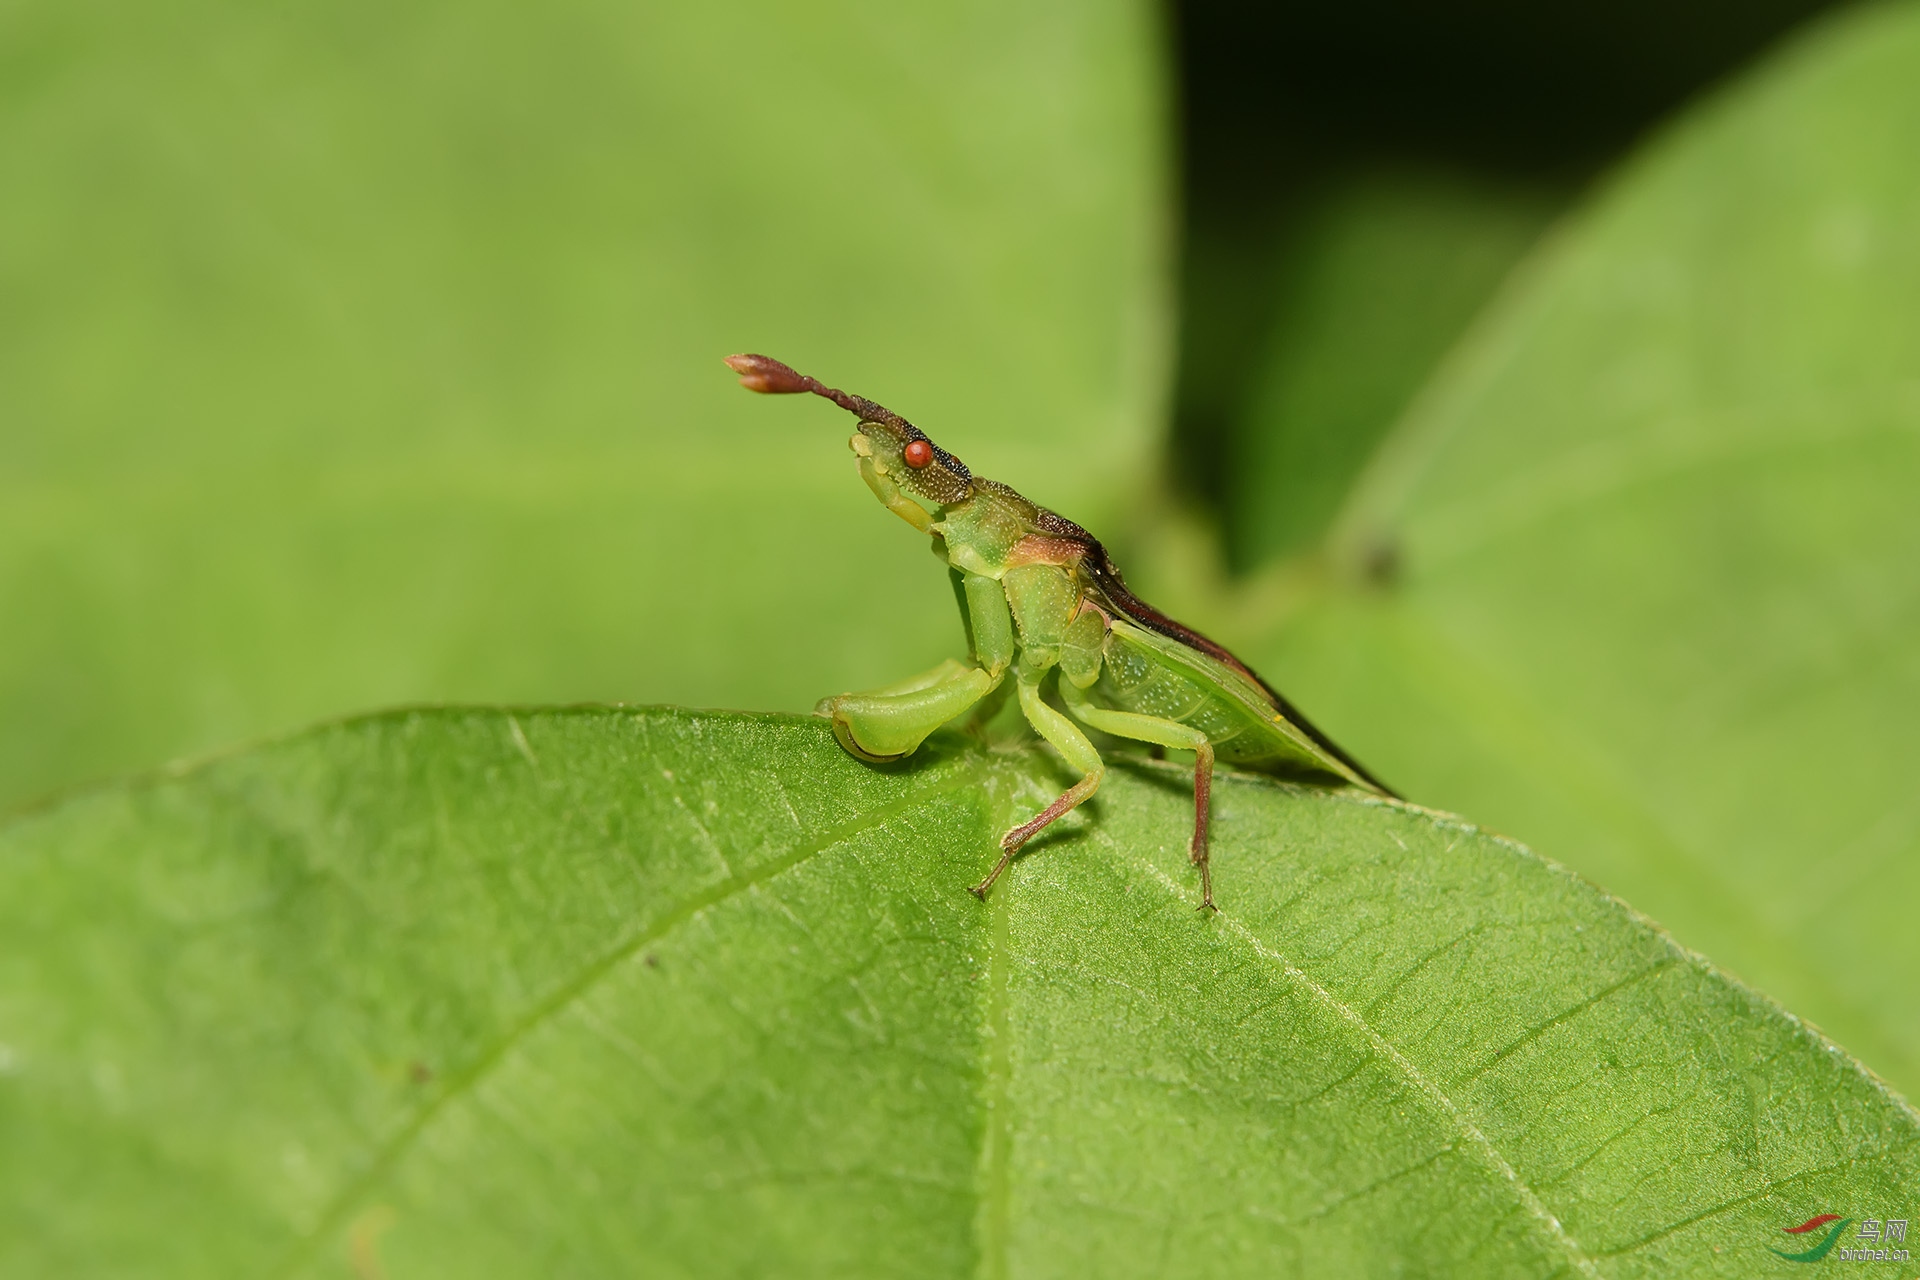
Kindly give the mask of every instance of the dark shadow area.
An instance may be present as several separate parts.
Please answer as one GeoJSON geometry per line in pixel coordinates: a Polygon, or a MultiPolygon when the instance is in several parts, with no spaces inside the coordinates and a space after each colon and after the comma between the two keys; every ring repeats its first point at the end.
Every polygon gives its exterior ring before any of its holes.
{"type": "Polygon", "coordinates": [[[1549,220],[1649,129],[1830,3],[1825,0],[1634,0],[1538,5],[1509,0],[1372,0],[1343,5],[1256,5],[1240,0],[1185,0],[1175,5],[1183,176],[1181,331],[1172,449],[1180,483],[1220,517],[1231,563],[1241,570],[1316,543],[1356,471],[1428,372],[1549,220]]]}
{"type": "Polygon", "coordinates": [[[1102,753],[1110,771],[1124,774],[1146,786],[1191,803],[1194,789],[1191,765],[1170,763],[1141,751],[1122,750],[1102,753]]]}

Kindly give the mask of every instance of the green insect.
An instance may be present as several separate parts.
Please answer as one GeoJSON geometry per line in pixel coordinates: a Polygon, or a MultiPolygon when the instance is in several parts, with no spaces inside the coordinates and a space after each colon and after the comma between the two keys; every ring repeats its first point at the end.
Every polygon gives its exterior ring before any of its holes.
{"type": "Polygon", "coordinates": [[[830,399],[860,420],[851,441],[862,479],[886,507],[932,539],[949,568],[965,623],[972,662],[949,661],[919,676],[874,691],[827,697],[818,708],[847,752],[872,764],[898,760],[914,752],[935,729],[975,709],[1011,675],[1024,717],[1082,778],[1037,814],[1004,834],[998,864],[972,891],[982,899],[1024,843],[1098,791],[1106,768],[1101,756],[1073,719],[1112,736],[1195,753],[1192,863],[1199,869],[1204,909],[1214,909],[1208,854],[1209,799],[1216,759],[1256,771],[1393,794],[1225,648],[1146,605],[1129,591],[1103,545],[1084,529],[997,482],[978,477],[906,420],[871,401],[826,386],[765,355],[742,354],[725,360],[749,390],[773,394],[812,393],[830,399]],[[1044,697],[1046,682],[1056,669],[1062,713],[1044,697]]]}

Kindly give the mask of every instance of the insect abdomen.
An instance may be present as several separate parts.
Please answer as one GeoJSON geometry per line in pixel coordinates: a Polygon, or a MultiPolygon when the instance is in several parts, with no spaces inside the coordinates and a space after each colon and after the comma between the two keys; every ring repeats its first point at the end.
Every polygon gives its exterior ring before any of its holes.
{"type": "Polygon", "coordinates": [[[1263,691],[1237,672],[1186,646],[1116,620],[1109,631],[1101,678],[1092,691],[1097,700],[1114,708],[1177,721],[1206,732],[1221,761],[1280,776],[1331,776],[1349,781],[1337,762],[1325,756],[1278,718],[1263,691]]]}
{"type": "Polygon", "coordinates": [[[1230,743],[1257,726],[1257,718],[1215,689],[1168,665],[1154,650],[1138,642],[1123,623],[1110,628],[1105,649],[1102,675],[1093,692],[1101,702],[1114,708],[1178,722],[1203,731],[1217,745],[1230,743]]]}

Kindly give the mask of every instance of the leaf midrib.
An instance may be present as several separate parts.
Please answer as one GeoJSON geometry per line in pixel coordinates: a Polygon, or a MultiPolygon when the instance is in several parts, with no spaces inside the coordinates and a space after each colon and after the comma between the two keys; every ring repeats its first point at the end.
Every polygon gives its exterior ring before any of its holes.
{"type": "MultiPolygon", "coordinates": [[[[1592,1259],[1566,1231],[1557,1218],[1486,1135],[1425,1074],[1359,1012],[1263,942],[1257,934],[1226,910],[1215,912],[1216,921],[1265,963],[1278,967],[1286,978],[1302,986],[1322,1005],[1363,1034],[1374,1056],[1392,1066],[1513,1189],[1517,1200],[1581,1274],[1600,1280],[1600,1273],[1592,1259]]],[[[1145,858],[1130,858],[1175,900],[1186,904],[1190,897],[1160,868],[1145,858]]],[[[1103,834],[1099,837],[1119,858],[1128,856],[1103,834]]]]}
{"type": "MultiPolygon", "coordinates": [[[[362,1171],[345,1182],[310,1230],[302,1234],[273,1275],[287,1277],[310,1265],[318,1248],[342,1229],[357,1206],[409,1153],[438,1116],[452,1104],[473,1094],[518,1045],[584,997],[618,966],[707,909],[778,877],[862,833],[879,828],[937,799],[982,784],[986,775],[1006,772],[994,761],[974,760],[944,777],[807,840],[741,874],[727,876],[690,895],[590,961],[515,1021],[438,1095],[423,1104],[377,1151],[362,1171]]],[[[982,1278],[1010,1275],[1011,1142],[1008,978],[1010,899],[1017,877],[1010,877],[988,904],[987,952],[988,978],[983,1023],[988,1034],[981,1074],[986,1115],[976,1194],[982,1225],[978,1269],[982,1278]]],[[[1387,1063],[1512,1190],[1513,1197],[1579,1274],[1599,1277],[1595,1263],[1501,1151],[1452,1099],[1358,1010],[1315,981],[1230,912],[1220,912],[1217,919],[1235,940],[1361,1034],[1375,1059],[1387,1063]]],[[[1134,864],[1175,901],[1190,906],[1190,896],[1155,863],[1124,850],[1096,823],[1089,831],[1119,861],[1134,864]]],[[[1582,1011],[1651,973],[1689,960],[1687,953],[1676,946],[1671,957],[1580,1003],[1582,1011]]],[[[1397,808],[1438,820],[1444,816],[1411,805],[1326,794],[1325,799],[1397,808]]],[[[1220,780],[1229,785],[1272,785],[1268,780],[1227,773],[1220,780]]],[[[1752,1198],[1752,1194],[1704,1211],[1695,1220],[1752,1198]]],[[[1525,857],[1539,857],[1503,839],[1525,857]]]]}

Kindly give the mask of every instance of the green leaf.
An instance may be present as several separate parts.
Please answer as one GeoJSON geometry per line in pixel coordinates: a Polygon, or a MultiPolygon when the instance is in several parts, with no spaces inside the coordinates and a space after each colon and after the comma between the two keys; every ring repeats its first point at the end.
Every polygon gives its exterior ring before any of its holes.
{"type": "Polygon", "coordinates": [[[1344,521],[1349,555],[1397,547],[1401,573],[1391,590],[1334,588],[1249,657],[1352,750],[1404,791],[1545,847],[1826,1030],[1908,1094],[1920,1088],[1920,931],[1908,926],[1920,897],[1920,528],[1913,503],[1920,488],[1920,239],[1920,8],[1863,10],[1823,29],[1662,138],[1533,264],[1382,453],[1344,521]]]}
{"type": "Polygon", "coordinates": [[[871,769],[846,758],[818,720],[611,710],[402,712],[335,725],[174,774],[94,792],[0,828],[0,1270],[12,1274],[573,1275],[1792,1274],[1770,1250],[1816,1213],[1903,1217],[1920,1165],[1920,1119],[1831,1045],[1584,882],[1512,844],[1425,809],[1230,775],[1215,791],[1219,917],[1202,916],[1184,845],[1192,800],[1182,769],[1121,764],[1092,806],[1016,864],[985,907],[967,893],[1004,825],[1063,784],[1042,755],[939,738],[910,768],[871,769]]]}
{"type": "Polygon", "coordinates": [[[1541,230],[1557,203],[1547,191],[1407,167],[1386,167],[1332,184],[1289,237],[1279,278],[1283,301],[1261,357],[1249,402],[1232,422],[1225,501],[1229,552],[1245,566],[1308,548],[1321,540],[1368,458],[1435,366],[1541,230]]]}
{"type": "Polygon", "coordinates": [[[369,705],[418,700],[662,700],[803,709],[824,693],[930,666],[955,636],[946,584],[854,478],[844,413],[746,395],[718,361],[731,351],[763,349],[905,412],[986,475],[1007,475],[1081,519],[1098,520],[1148,457],[1161,373],[1162,168],[1155,17],[1147,4],[790,4],[745,0],[710,5],[289,3],[65,4],[39,0],[0,18],[0,619],[0,803],[369,705]]]}

